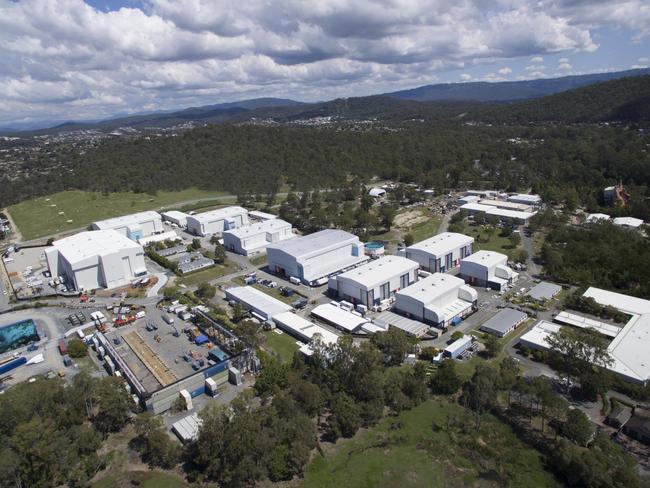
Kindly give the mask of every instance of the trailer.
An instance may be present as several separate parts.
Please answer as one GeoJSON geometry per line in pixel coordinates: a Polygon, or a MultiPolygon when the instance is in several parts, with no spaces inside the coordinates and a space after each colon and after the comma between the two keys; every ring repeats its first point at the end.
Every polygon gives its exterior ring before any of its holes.
{"type": "Polygon", "coordinates": [[[67,349],[67,345],[64,339],[61,339],[58,344],[58,349],[61,356],[66,356],[68,353],[67,349]]]}

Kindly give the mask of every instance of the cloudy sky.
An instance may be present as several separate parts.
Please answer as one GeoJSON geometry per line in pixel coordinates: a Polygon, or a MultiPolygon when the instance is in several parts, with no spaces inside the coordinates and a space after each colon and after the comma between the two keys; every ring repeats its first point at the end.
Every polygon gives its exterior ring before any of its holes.
{"type": "Polygon", "coordinates": [[[0,127],[37,120],[79,120],[268,96],[314,101],[346,96],[358,96],[440,82],[517,80],[650,66],[650,1],[641,0],[171,0],[0,0],[0,127]]]}

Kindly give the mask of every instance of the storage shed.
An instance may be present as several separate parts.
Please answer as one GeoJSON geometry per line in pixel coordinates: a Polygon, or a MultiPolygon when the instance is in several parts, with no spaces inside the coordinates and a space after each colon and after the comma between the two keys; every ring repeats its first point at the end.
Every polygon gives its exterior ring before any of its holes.
{"type": "Polygon", "coordinates": [[[447,272],[460,264],[460,261],[473,253],[473,248],[474,238],[463,234],[448,232],[444,232],[398,251],[398,255],[405,257],[418,263],[422,269],[433,273],[438,272],[447,272]]]}
{"type": "Polygon", "coordinates": [[[248,211],[242,207],[236,206],[232,206],[187,216],[187,231],[198,236],[205,236],[215,234],[219,234],[225,231],[248,225],[248,211]]]}
{"type": "Polygon", "coordinates": [[[285,303],[251,286],[246,286],[242,287],[232,287],[225,290],[226,299],[239,303],[255,317],[264,322],[270,322],[274,316],[283,312],[291,311],[292,307],[285,303]]]}
{"type": "Polygon", "coordinates": [[[507,265],[508,256],[497,252],[481,250],[461,260],[459,276],[465,280],[468,284],[481,287],[488,287],[500,291],[504,290],[518,280],[518,274],[507,265]]]}
{"type": "Polygon", "coordinates": [[[503,337],[513,331],[526,320],[528,316],[525,312],[521,312],[511,308],[505,308],[501,310],[487,321],[481,325],[480,330],[494,335],[498,337],[503,337]]]}

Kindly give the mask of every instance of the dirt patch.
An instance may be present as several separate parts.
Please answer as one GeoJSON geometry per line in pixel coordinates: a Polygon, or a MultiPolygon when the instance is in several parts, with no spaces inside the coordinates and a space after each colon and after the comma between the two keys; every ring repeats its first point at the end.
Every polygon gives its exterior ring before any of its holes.
{"type": "Polygon", "coordinates": [[[430,217],[424,216],[420,210],[412,210],[403,213],[396,216],[394,220],[394,226],[402,228],[408,228],[423,222],[427,221],[430,217]]]}

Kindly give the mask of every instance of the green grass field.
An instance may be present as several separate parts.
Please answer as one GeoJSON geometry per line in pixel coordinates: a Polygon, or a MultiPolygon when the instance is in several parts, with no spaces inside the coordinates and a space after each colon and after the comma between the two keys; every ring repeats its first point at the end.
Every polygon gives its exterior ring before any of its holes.
{"type": "MultiPolygon", "coordinates": [[[[450,416],[458,418],[467,414],[459,405],[445,401],[430,400],[396,418],[386,418],[371,430],[361,433],[351,440],[340,441],[326,457],[316,456],[306,470],[302,488],[351,487],[458,487],[465,486],[488,487],[506,486],[494,479],[494,472],[499,471],[506,475],[510,487],[553,487],[560,486],[549,472],[544,470],[542,457],[538,452],[519,441],[510,428],[493,417],[487,415],[479,432],[472,428],[454,427],[451,433],[446,428],[450,416]]],[[[473,425],[471,418],[463,421],[473,425]]]]}
{"type": "Polygon", "coordinates": [[[295,352],[299,349],[295,338],[285,333],[279,334],[273,331],[265,331],[264,334],[266,340],[263,347],[266,349],[276,353],[283,362],[288,363],[292,361],[295,352]]]}
{"type": "Polygon", "coordinates": [[[408,229],[407,233],[410,233],[413,237],[416,243],[433,236],[437,234],[439,228],[442,221],[442,218],[438,216],[432,215],[428,221],[420,223],[414,225],[408,229]]]}
{"type": "Polygon", "coordinates": [[[94,221],[150,209],[158,209],[189,200],[222,198],[226,197],[227,193],[192,189],[175,192],[160,191],[155,195],[130,193],[113,193],[105,194],[94,192],[66,191],[25,201],[9,207],[8,209],[24,239],[29,240],[87,226],[94,221]]]}
{"type": "MultiPolygon", "coordinates": [[[[508,255],[510,260],[520,247],[512,248],[511,243],[507,237],[503,237],[499,235],[500,230],[496,229],[490,236],[489,242],[477,242],[475,239],[474,247],[474,251],[484,250],[497,252],[508,255]]],[[[479,226],[465,224],[462,233],[476,238],[479,234],[483,238],[488,237],[486,231],[479,226]]]]}
{"type": "Polygon", "coordinates": [[[233,272],[237,270],[237,266],[233,263],[227,260],[224,264],[216,264],[212,267],[197,271],[177,278],[177,283],[187,286],[195,286],[205,282],[211,281],[233,272]]]}

